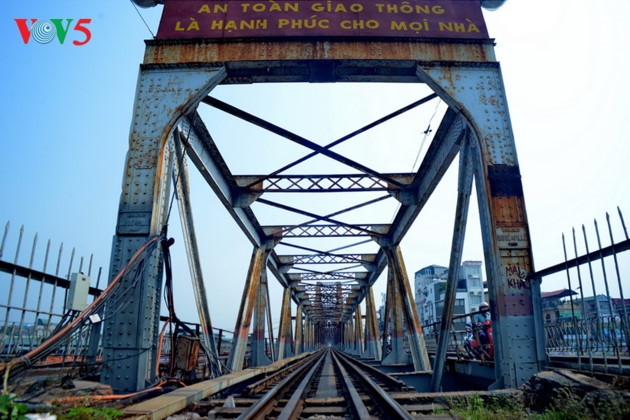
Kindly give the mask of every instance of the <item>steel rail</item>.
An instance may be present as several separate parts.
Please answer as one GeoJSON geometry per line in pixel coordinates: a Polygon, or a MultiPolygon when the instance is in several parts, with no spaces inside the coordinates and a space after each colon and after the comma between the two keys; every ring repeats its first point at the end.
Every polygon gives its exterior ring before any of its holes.
{"type": "MultiPolygon", "coordinates": [[[[353,373],[357,375],[367,387],[369,392],[380,400],[380,407],[385,409],[390,414],[395,414],[398,418],[411,420],[415,418],[384,390],[357,366],[349,361],[347,357],[343,356],[337,358],[338,352],[333,351],[333,356],[339,364],[339,359],[343,360],[344,364],[351,369],[353,373]]],[[[341,364],[338,365],[341,369],[341,364]]],[[[365,418],[361,416],[358,418],[365,418]]]]}
{"type": "MultiPolygon", "coordinates": [[[[257,418],[262,418],[271,412],[275,407],[281,395],[293,384],[302,377],[302,373],[313,366],[311,363],[306,362],[296,369],[288,376],[278,383],[253,405],[251,406],[236,418],[241,420],[257,418]]],[[[320,354],[316,353],[313,357],[312,364],[322,360],[326,352],[321,352],[320,354]]]]}
{"type": "Polygon", "coordinates": [[[312,381],[316,371],[318,370],[324,359],[324,357],[320,357],[313,365],[312,367],[303,379],[287,403],[278,416],[276,420],[287,420],[297,418],[298,410],[303,407],[304,397],[309,385],[312,381]]]}
{"type": "Polygon", "coordinates": [[[314,354],[303,359],[293,364],[289,365],[258,381],[247,386],[246,389],[246,394],[253,395],[263,391],[279,381],[279,378],[289,376],[293,372],[304,365],[310,363],[312,359],[318,355],[315,352],[314,354]]]}
{"type": "Polygon", "coordinates": [[[402,391],[408,387],[404,382],[393,377],[379,370],[373,366],[363,363],[348,356],[342,353],[342,357],[348,362],[358,367],[362,371],[373,377],[378,379],[387,386],[398,391],[402,391]]]}
{"type": "Polygon", "coordinates": [[[337,357],[333,350],[332,355],[333,359],[337,365],[337,368],[343,380],[343,382],[352,402],[352,406],[355,411],[356,418],[364,419],[373,417],[369,413],[350,377],[345,369],[337,357]]]}

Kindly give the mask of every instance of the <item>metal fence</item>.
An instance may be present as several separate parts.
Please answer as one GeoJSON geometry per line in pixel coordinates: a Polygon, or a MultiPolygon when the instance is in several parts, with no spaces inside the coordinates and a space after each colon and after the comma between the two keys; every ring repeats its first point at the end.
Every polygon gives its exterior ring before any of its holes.
{"type": "MultiPolygon", "coordinates": [[[[6,360],[30,351],[71,319],[78,311],[67,308],[68,291],[71,287],[72,274],[86,272],[91,279],[93,255],[91,255],[86,265],[83,257],[77,258],[74,247],[66,256],[62,242],[57,250],[53,250],[50,239],[41,252],[39,245],[38,234],[34,235],[30,246],[26,245],[25,230],[23,225],[16,234],[11,235],[10,223],[7,221],[0,246],[0,360],[6,360]]],[[[86,331],[59,347],[56,356],[70,356],[75,357],[84,354],[89,342],[90,331],[86,331]]],[[[102,271],[100,267],[93,286],[88,288],[85,305],[89,304],[101,292],[98,288],[102,271]]]]}
{"type": "Polygon", "coordinates": [[[593,224],[594,238],[587,233],[587,226],[581,225],[581,235],[573,228],[568,247],[566,236],[562,235],[564,262],[535,273],[529,277],[544,280],[547,276],[560,275],[565,276],[567,291],[563,301],[558,301],[556,306],[547,307],[544,324],[547,351],[551,364],[595,371],[626,374],[630,374],[630,356],[628,344],[630,340],[629,318],[630,308],[630,299],[625,298],[624,283],[628,282],[630,240],[622,212],[617,208],[618,215],[617,232],[621,232],[622,240],[615,242],[613,223],[609,214],[606,214],[606,227],[604,235],[600,235],[600,229],[596,219],[593,224]],[[610,245],[603,247],[602,236],[608,239],[610,245]],[[574,257],[569,259],[569,253],[573,253],[574,257]]]}
{"type": "MultiPolygon", "coordinates": [[[[550,365],[607,373],[630,374],[630,317],[630,299],[625,298],[624,281],[627,286],[630,269],[630,241],[622,212],[618,209],[618,221],[614,229],[610,215],[606,214],[606,238],[609,245],[604,246],[597,221],[592,225],[595,235],[590,237],[584,224],[579,235],[574,228],[571,234],[573,259],[568,257],[566,238],[562,235],[564,261],[529,275],[529,280],[541,280],[544,288],[546,284],[564,284],[566,288],[556,292],[561,298],[553,300],[553,293],[543,293],[541,307],[543,315],[541,328],[544,332],[545,346],[550,365]],[[615,232],[621,232],[621,240],[615,241],[615,232]]],[[[468,321],[474,313],[454,316],[447,350],[450,356],[464,359],[483,358],[470,352],[466,347],[468,333],[463,328],[463,322],[468,321]]],[[[438,322],[423,325],[428,352],[437,351],[437,340],[438,322]]]]}

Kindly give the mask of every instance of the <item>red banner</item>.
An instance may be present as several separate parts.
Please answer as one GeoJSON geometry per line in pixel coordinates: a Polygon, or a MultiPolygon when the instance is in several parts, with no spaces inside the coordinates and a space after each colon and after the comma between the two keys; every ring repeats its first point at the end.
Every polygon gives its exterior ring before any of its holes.
{"type": "Polygon", "coordinates": [[[168,0],[165,4],[158,32],[157,39],[207,38],[318,37],[436,38],[475,39],[487,39],[488,35],[479,1],[471,0],[335,0],[313,1],[250,1],[232,0],[214,1],[192,0],[168,0]]]}

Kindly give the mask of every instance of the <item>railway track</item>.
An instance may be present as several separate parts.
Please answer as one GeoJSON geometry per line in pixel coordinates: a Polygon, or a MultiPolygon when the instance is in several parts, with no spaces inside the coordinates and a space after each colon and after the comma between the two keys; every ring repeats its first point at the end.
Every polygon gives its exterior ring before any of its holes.
{"type": "Polygon", "coordinates": [[[444,408],[433,404],[415,404],[412,396],[417,394],[402,382],[392,378],[373,368],[332,349],[324,349],[301,361],[252,384],[247,385],[239,392],[234,393],[225,398],[215,398],[198,403],[194,411],[209,418],[227,418],[250,419],[270,418],[278,419],[314,418],[341,419],[358,418],[409,419],[430,416],[430,418],[453,418],[448,414],[435,414],[434,410],[444,408]]]}

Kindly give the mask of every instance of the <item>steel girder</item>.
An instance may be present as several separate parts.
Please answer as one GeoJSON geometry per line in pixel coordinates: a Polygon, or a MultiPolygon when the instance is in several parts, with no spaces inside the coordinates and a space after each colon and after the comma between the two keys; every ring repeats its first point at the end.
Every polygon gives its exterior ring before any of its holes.
{"type": "Polygon", "coordinates": [[[260,311],[261,300],[258,299],[260,288],[261,280],[266,262],[269,255],[269,250],[262,247],[256,247],[253,251],[240,305],[234,331],[234,336],[232,345],[228,360],[228,368],[234,372],[242,370],[248,341],[252,317],[255,311],[260,311]]]}
{"type": "Polygon", "coordinates": [[[454,311],[457,287],[464,243],[468,210],[472,188],[473,176],[471,151],[469,145],[465,144],[460,155],[458,186],[458,195],[450,258],[444,302],[440,328],[438,346],[432,379],[432,390],[437,393],[441,388],[442,376],[447,353],[447,349],[454,311]]]}
{"type": "Polygon", "coordinates": [[[188,261],[199,319],[203,334],[202,342],[210,359],[208,363],[209,371],[213,377],[221,375],[222,368],[219,358],[219,353],[214,338],[210,312],[201,266],[190,200],[190,189],[186,159],[181,142],[183,133],[179,130],[174,133],[174,143],[175,153],[173,177],[173,182],[178,198],[178,206],[188,261]]]}
{"type": "Polygon", "coordinates": [[[344,175],[282,175],[268,176],[262,175],[236,176],[235,180],[239,186],[249,193],[256,194],[271,192],[284,192],[289,193],[302,192],[306,193],[321,192],[370,192],[385,191],[390,193],[403,190],[400,185],[410,184],[411,180],[410,174],[386,174],[387,178],[392,179],[400,184],[396,185],[389,184],[384,180],[373,175],[359,174],[348,174],[344,175]]]}
{"type": "Polygon", "coordinates": [[[436,63],[418,67],[418,76],[446,101],[453,109],[457,109],[463,117],[471,131],[471,153],[480,214],[482,235],[493,325],[496,383],[492,386],[498,388],[520,386],[536,372],[542,369],[547,360],[544,351],[544,334],[539,312],[535,310],[534,303],[540,296],[540,280],[527,280],[528,274],[534,271],[529,232],[520,173],[503,80],[498,63],[486,63],[475,66],[455,64],[445,65],[436,63]],[[521,240],[515,242],[507,239],[517,235],[521,240]]]}
{"type": "Polygon", "coordinates": [[[250,363],[249,366],[262,366],[270,364],[275,358],[275,352],[273,340],[273,330],[269,321],[268,328],[269,346],[271,350],[271,358],[266,354],[265,331],[265,319],[270,320],[269,303],[269,297],[266,270],[261,270],[260,276],[261,276],[258,293],[256,297],[256,301],[254,315],[254,326],[251,341],[250,363]]]}
{"type": "MultiPolygon", "coordinates": [[[[167,68],[157,65],[144,66],[140,69],[122,188],[115,235],[113,241],[110,268],[110,282],[126,267],[132,256],[151,236],[158,235],[163,231],[167,218],[167,210],[172,164],[172,147],[169,141],[172,131],[180,118],[195,107],[204,96],[225,77],[226,73],[222,67],[207,66],[167,68]]],[[[162,255],[156,251],[146,259],[143,271],[135,276],[126,276],[121,286],[106,307],[103,337],[103,367],[101,380],[119,391],[136,391],[154,383],[157,377],[159,313],[162,283],[162,255]],[[132,296],[129,308],[120,308],[117,304],[123,295],[132,296]]]]}
{"type": "Polygon", "coordinates": [[[380,334],[377,317],[377,313],[374,298],[374,293],[372,287],[366,287],[366,296],[365,300],[366,304],[366,315],[365,338],[365,352],[364,357],[379,360],[381,359],[381,344],[379,340],[380,334]]]}

